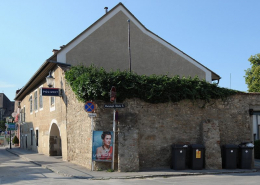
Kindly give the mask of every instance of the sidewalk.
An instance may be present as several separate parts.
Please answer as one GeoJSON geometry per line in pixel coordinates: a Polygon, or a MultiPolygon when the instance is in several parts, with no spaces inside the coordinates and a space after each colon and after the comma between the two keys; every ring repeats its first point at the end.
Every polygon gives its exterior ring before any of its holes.
{"type": "MultiPolygon", "coordinates": [[[[228,170],[224,169],[220,170],[190,170],[192,169],[178,171],[170,169],[162,169],[154,171],[129,172],[118,172],[96,171],[92,171],[85,168],[81,166],[68,162],[63,161],[61,157],[57,156],[48,156],[41,154],[28,150],[21,149],[21,148],[14,147],[11,149],[6,148],[7,151],[24,159],[35,164],[59,174],[69,177],[85,179],[99,180],[112,179],[128,179],[139,178],[162,177],[180,176],[197,175],[217,174],[232,173],[252,173],[257,171],[257,169],[240,169],[228,170]]],[[[255,167],[260,169],[260,160],[257,159],[255,167]]]]}

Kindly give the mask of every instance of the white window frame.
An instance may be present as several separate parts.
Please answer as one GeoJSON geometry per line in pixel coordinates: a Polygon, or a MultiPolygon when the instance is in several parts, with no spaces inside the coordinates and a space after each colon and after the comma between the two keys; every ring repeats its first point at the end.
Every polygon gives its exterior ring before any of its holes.
{"type": "Polygon", "coordinates": [[[20,114],[20,122],[23,123],[25,122],[25,104],[24,107],[21,109],[20,114]]]}
{"type": "Polygon", "coordinates": [[[39,109],[40,111],[43,110],[43,102],[42,89],[43,85],[41,85],[39,89],[39,109]]]}
{"type": "Polygon", "coordinates": [[[34,107],[34,111],[37,112],[38,112],[38,90],[35,90],[34,93],[34,105],[33,103],[34,107]]]}
{"type": "MultiPolygon", "coordinates": [[[[55,111],[55,96],[51,96],[50,99],[50,112],[55,111]],[[52,101],[53,99],[53,103],[52,105],[52,101]]],[[[54,72],[53,70],[51,75],[55,78],[54,73],[54,72]]],[[[54,81],[53,88],[55,88],[55,83],[54,81]]]]}
{"type": "Polygon", "coordinates": [[[33,112],[33,104],[32,93],[29,98],[29,102],[30,112],[31,115],[33,112]]]}

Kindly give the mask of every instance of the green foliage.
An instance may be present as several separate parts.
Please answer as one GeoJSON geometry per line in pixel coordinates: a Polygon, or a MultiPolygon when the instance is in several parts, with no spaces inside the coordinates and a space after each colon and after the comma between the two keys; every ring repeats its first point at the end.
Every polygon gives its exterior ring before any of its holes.
{"type": "Polygon", "coordinates": [[[4,121],[0,121],[0,130],[5,131],[6,129],[5,123],[7,122],[4,121]]]}
{"type": "Polygon", "coordinates": [[[17,136],[14,136],[13,140],[11,141],[15,144],[19,144],[19,138],[18,140],[17,136]]]}
{"type": "Polygon", "coordinates": [[[256,140],[255,142],[254,140],[254,155],[256,159],[260,159],[260,140],[256,140]]]}
{"type": "Polygon", "coordinates": [[[112,169],[108,169],[107,172],[114,172],[114,170],[112,169]]]}
{"type": "Polygon", "coordinates": [[[260,92],[260,53],[253,56],[252,56],[247,60],[250,62],[251,66],[251,68],[249,68],[246,70],[245,71],[246,73],[244,77],[245,77],[246,84],[248,85],[248,91],[251,92],[260,92]]]}
{"type": "Polygon", "coordinates": [[[218,87],[217,84],[211,84],[205,81],[199,80],[199,77],[191,78],[181,78],[177,76],[171,78],[166,75],[159,76],[155,75],[148,76],[142,75],[142,76],[126,71],[115,71],[107,72],[102,68],[98,68],[93,66],[85,67],[81,65],[72,67],[69,71],[66,72],[65,77],[78,99],[83,102],[90,100],[100,100],[109,101],[109,93],[112,86],[115,86],[117,91],[117,101],[121,102],[128,98],[139,98],[150,103],[155,103],[176,102],[185,99],[195,100],[198,99],[204,100],[208,102],[212,99],[224,99],[229,96],[237,93],[238,91],[218,87]]]}

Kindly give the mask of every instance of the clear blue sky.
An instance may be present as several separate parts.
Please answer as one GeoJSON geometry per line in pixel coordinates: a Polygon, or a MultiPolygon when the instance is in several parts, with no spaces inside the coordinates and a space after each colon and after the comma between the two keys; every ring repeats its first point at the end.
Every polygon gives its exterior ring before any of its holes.
{"type": "Polygon", "coordinates": [[[52,55],[52,49],[59,49],[60,46],[66,44],[102,16],[105,12],[104,7],[112,8],[121,2],[129,9],[144,26],[221,76],[219,87],[225,87],[234,89],[242,91],[247,91],[247,86],[244,77],[246,69],[250,67],[248,60],[250,56],[260,53],[260,15],[259,10],[260,4],[260,0],[123,0],[119,1],[111,0],[57,0],[53,1],[49,0],[1,0],[0,6],[0,92],[5,93],[10,100],[14,99],[16,90],[23,87],[44,62],[48,58],[52,55]]]}

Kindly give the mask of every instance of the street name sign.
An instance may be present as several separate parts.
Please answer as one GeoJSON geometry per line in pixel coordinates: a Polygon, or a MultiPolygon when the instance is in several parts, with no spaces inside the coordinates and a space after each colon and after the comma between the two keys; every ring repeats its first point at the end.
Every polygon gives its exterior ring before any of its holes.
{"type": "Polygon", "coordinates": [[[92,117],[96,117],[98,115],[95,113],[90,113],[87,115],[91,118],[92,117]]]}
{"type": "Polygon", "coordinates": [[[42,88],[42,96],[60,96],[60,89],[58,88],[42,88]]]}
{"type": "Polygon", "coordinates": [[[8,131],[12,130],[16,130],[16,124],[14,123],[8,123],[7,125],[7,129],[8,131]]]}
{"type": "Polygon", "coordinates": [[[106,104],[105,103],[104,108],[125,108],[125,104],[106,104]]]}

